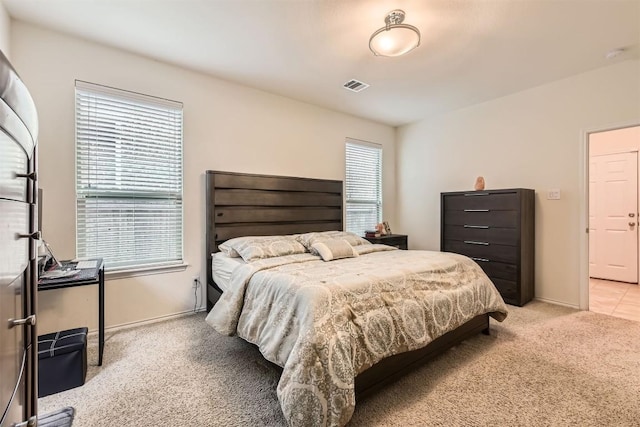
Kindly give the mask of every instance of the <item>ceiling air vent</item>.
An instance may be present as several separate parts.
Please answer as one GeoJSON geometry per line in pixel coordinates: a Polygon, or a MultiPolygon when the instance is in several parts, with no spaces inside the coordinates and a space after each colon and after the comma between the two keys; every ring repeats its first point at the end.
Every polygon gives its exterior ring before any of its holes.
{"type": "Polygon", "coordinates": [[[369,87],[369,85],[363,82],[353,79],[343,84],[343,87],[351,91],[355,92],[359,92],[369,87]]]}

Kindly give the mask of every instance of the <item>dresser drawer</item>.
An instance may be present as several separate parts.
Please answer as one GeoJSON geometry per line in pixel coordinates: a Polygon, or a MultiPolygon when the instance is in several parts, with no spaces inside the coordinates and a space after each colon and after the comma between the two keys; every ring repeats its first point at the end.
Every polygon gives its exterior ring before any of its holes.
{"type": "Polygon", "coordinates": [[[496,278],[490,278],[503,298],[507,303],[520,305],[518,302],[519,298],[519,294],[517,282],[496,278]]]}
{"type": "Polygon", "coordinates": [[[26,268],[28,264],[29,255],[28,251],[29,247],[30,239],[26,238],[18,238],[17,234],[27,234],[29,229],[29,214],[30,206],[28,203],[4,200],[0,199],[0,242],[3,242],[0,246],[0,286],[5,286],[14,281],[16,277],[20,276],[26,268]]]}
{"type": "Polygon", "coordinates": [[[446,211],[444,214],[444,225],[477,226],[484,226],[508,228],[516,228],[519,223],[519,215],[518,211],[491,211],[446,211]]]}
{"type": "Polygon", "coordinates": [[[387,235],[386,236],[374,237],[366,237],[364,238],[373,244],[382,244],[395,247],[404,250],[408,250],[408,235],[387,235]]]}
{"type": "Polygon", "coordinates": [[[404,238],[394,238],[385,240],[379,243],[386,245],[395,247],[401,249],[406,250],[407,248],[407,241],[406,237],[404,238]]]}
{"type": "MultiPolygon", "coordinates": [[[[26,379],[26,351],[24,351],[25,363],[22,363],[22,353],[20,361],[21,368],[18,372],[18,379],[12,383],[11,393],[5,397],[3,394],[2,404],[6,398],[8,406],[4,406],[0,409],[6,410],[4,417],[0,421],[0,425],[5,426],[14,426],[24,421],[25,416],[24,415],[26,379]],[[12,394],[15,389],[16,393],[12,394]]],[[[2,376],[3,380],[7,377],[2,376]]],[[[5,375],[4,371],[1,375],[5,375]]]]}
{"type": "Polygon", "coordinates": [[[506,193],[492,194],[480,192],[470,192],[462,194],[449,195],[444,198],[444,210],[486,209],[493,210],[518,210],[520,206],[520,201],[517,193],[506,193]]]}
{"type": "Polygon", "coordinates": [[[495,261],[514,264],[518,262],[518,248],[514,246],[491,244],[478,244],[479,242],[469,240],[465,241],[444,240],[443,251],[457,253],[471,257],[488,259],[490,261],[495,261]]]}
{"type": "MultiPolygon", "coordinates": [[[[0,127],[2,128],[4,138],[8,135],[22,146],[25,153],[30,157],[34,150],[36,137],[38,131],[37,126],[37,115],[34,108],[29,108],[28,102],[18,103],[7,104],[7,100],[5,96],[10,93],[3,93],[0,99],[0,127]],[[30,121],[28,117],[24,116],[20,117],[16,114],[16,107],[20,108],[24,107],[29,110],[29,114],[33,114],[36,118],[35,122],[30,121]],[[25,120],[34,127],[28,128],[25,124],[25,120]]],[[[5,76],[0,75],[0,80],[5,76]]]]}
{"type": "Polygon", "coordinates": [[[483,270],[489,277],[494,278],[498,278],[512,281],[517,282],[518,278],[518,269],[516,264],[512,264],[493,261],[486,258],[478,257],[471,257],[483,270]]]}
{"type": "MultiPolygon", "coordinates": [[[[2,364],[0,364],[0,375],[2,379],[0,383],[0,407],[4,412],[5,408],[9,409],[0,425],[5,426],[11,426],[15,423],[23,420],[23,414],[25,378],[25,372],[27,356],[30,347],[15,347],[16,341],[10,341],[12,347],[5,349],[3,348],[2,364]],[[17,387],[17,393],[15,393],[17,387]]],[[[17,344],[22,345],[21,341],[17,344]]],[[[3,323],[2,327],[6,327],[3,323]]],[[[18,330],[21,328],[13,328],[18,330]]]]}
{"type": "Polygon", "coordinates": [[[16,142],[0,131],[0,169],[0,198],[22,201],[27,201],[27,191],[28,179],[23,177],[16,177],[16,174],[26,174],[28,170],[29,162],[28,158],[21,145],[16,142]]]}
{"type": "Polygon", "coordinates": [[[458,225],[444,225],[444,240],[460,240],[458,241],[470,240],[486,242],[497,244],[510,245],[514,246],[518,244],[519,235],[516,228],[501,228],[484,225],[470,225],[466,224],[462,226],[458,225]]]}

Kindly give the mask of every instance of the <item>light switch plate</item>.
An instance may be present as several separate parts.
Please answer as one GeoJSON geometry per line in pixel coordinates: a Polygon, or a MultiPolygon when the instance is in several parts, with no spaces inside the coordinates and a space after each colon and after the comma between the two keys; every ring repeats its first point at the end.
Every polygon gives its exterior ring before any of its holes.
{"type": "Polygon", "coordinates": [[[547,199],[550,200],[560,200],[561,198],[561,193],[560,189],[549,189],[547,195],[547,199]]]}

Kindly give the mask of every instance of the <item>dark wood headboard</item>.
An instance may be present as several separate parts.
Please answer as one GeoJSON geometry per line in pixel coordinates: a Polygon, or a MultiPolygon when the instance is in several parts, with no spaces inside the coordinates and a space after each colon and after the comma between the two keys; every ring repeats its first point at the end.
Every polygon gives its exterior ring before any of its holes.
{"type": "Polygon", "coordinates": [[[206,171],[206,253],[208,310],[212,307],[221,292],[213,280],[211,268],[211,254],[218,251],[218,245],[226,240],[236,237],[258,235],[281,235],[320,231],[343,230],[343,181],[212,171],[206,171]]]}

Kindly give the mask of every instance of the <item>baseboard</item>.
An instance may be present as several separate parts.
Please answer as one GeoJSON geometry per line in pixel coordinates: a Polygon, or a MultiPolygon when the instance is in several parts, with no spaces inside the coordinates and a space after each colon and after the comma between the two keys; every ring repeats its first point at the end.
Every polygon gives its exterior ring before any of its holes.
{"type": "Polygon", "coordinates": [[[535,297],[534,300],[552,304],[571,308],[576,309],[580,309],[579,305],[571,304],[566,303],[546,298],[535,297]]]}
{"type": "MultiPolygon", "coordinates": [[[[199,307],[195,310],[188,310],[184,311],[137,321],[129,322],[107,327],[105,327],[105,333],[118,331],[140,326],[148,325],[168,320],[180,318],[206,311],[206,306],[202,307],[199,307]]],[[[88,336],[98,336],[98,329],[88,331],[88,336]]]]}

